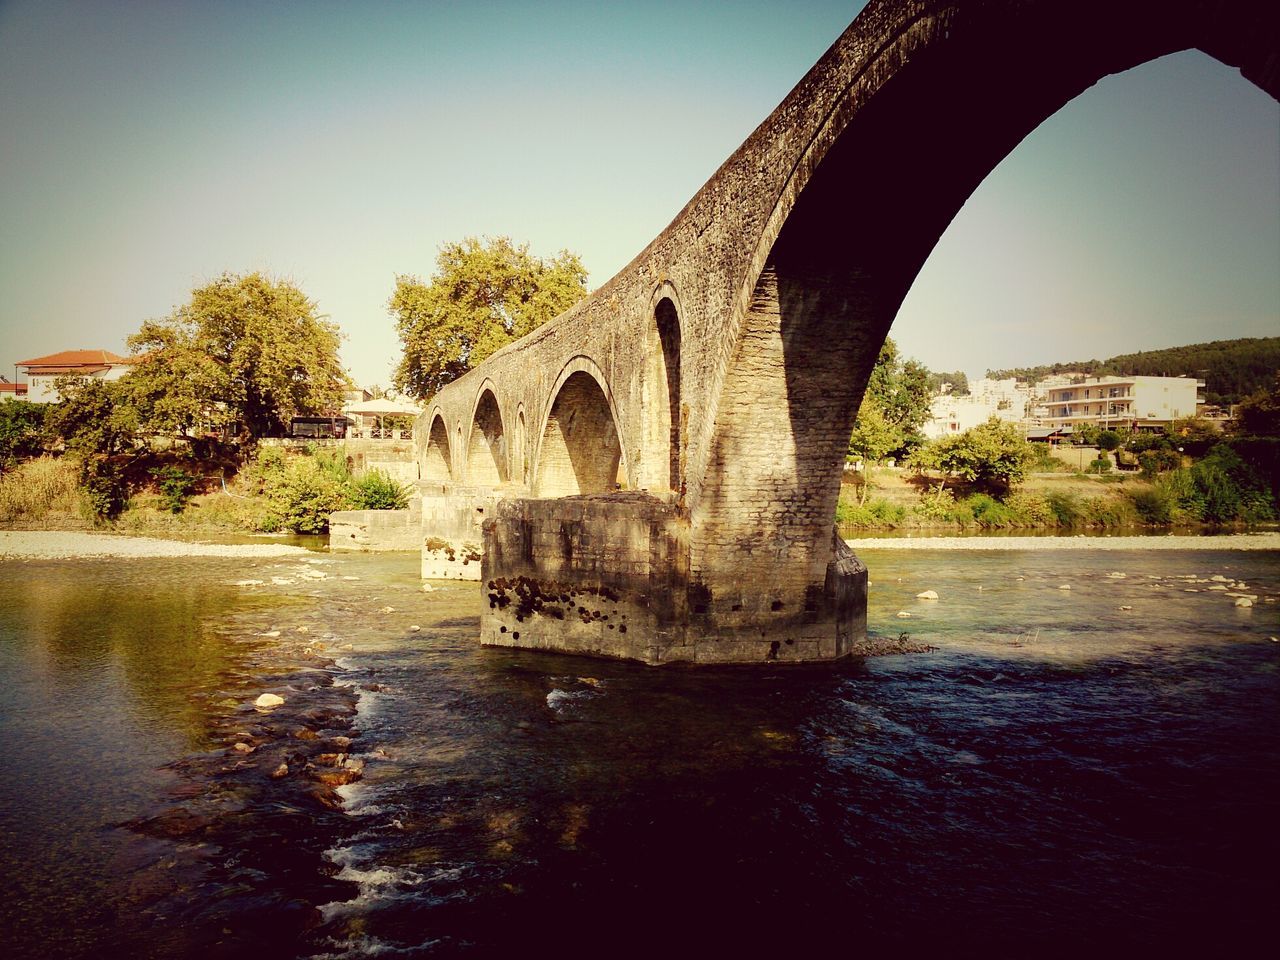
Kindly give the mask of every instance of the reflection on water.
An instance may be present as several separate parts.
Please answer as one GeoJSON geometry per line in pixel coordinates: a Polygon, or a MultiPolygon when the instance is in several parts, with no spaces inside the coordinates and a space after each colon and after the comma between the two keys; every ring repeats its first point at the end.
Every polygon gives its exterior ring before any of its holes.
{"type": "MultiPolygon", "coordinates": [[[[869,552],[872,630],[931,642],[938,652],[821,669],[668,669],[477,647],[478,592],[468,585],[421,593],[410,556],[334,558],[322,587],[272,584],[279,565],[261,564],[262,587],[229,588],[235,566],[209,560],[165,564],[172,587],[157,588],[141,565],[31,564],[53,587],[17,588],[7,576],[0,600],[5,797],[0,826],[41,871],[52,866],[40,843],[81,843],[67,856],[82,873],[120,866],[99,885],[102,911],[129,898],[131,872],[110,829],[85,845],[79,832],[123,819],[163,785],[157,768],[181,752],[204,749],[201,715],[210,700],[183,698],[183,688],[216,693],[244,648],[232,639],[301,626],[333,633],[348,680],[362,687],[357,747],[366,761],[364,781],[344,788],[348,812],[314,856],[314,869],[345,883],[315,900],[304,941],[271,945],[285,956],[508,955],[554,944],[562,953],[802,950],[822,940],[849,952],[929,940],[956,952],[1140,947],[1232,946],[1263,929],[1275,900],[1280,800],[1280,627],[1277,553],[1078,552],[869,552]],[[48,799],[85,809],[64,822],[43,813],[48,799]],[[1234,594],[1257,597],[1254,607],[1236,607],[1234,594]]],[[[253,946],[236,911],[217,912],[219,889],[205,890],[208,952],[231,955],[253,946]]],[[[269,861],[274,844],[265,808],[246,812],[240,861],[269,861]]],[[[39,903],[30,884],[17,888],[35,922],[105,922],[64,905],[39,903]]],[[[253,894],[252,871],[239,878],[236,903],[253,894]]]]}

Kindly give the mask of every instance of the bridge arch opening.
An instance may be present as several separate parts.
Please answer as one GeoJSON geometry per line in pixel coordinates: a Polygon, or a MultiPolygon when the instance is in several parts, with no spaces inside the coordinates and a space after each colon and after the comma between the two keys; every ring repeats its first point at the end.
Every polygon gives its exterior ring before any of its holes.
{"type": "Polygon", "coordinates": [[[467,455],[467,484],[479,486],[496,486],[506,481],[506,441],[500,409],[492,389],[486,387],[482,391],[473,415],[467,455]]]}
{"type": "Polygon", "coordinates": [[[646,473],[643,484],[655,491],[670,490],[680,494],[683,482],[681,376],[681,330],[679,314],[669,288],[664,290],[653,311],[654,334],[649,340],[645,390],[646,473]]]}
{"type": "Polygon", "coordinates": [[[849,435],[873,366],[905,295],[949,224],[982,181],[1033,130],[1100,79],[1192,47],[1232,65],[1274,98],[1280,94],[1275,35],[1262,8],[1239,4],[1212,20],[1197,16],[1191,3],[1125,6],[1103,22],[1089,16],[1063,17],[1066,4],[962,3],[925,7],[917,20],[884,37],[880,52],[857,73],[817,128],[758,240],[743,295],[750,305],[743,312],[719,395],[715,433],[703,473],[689,477],[698,499],[691,564],[702,569],[721,565],[734,583],[752,572],[716,556],[726,543],[767,542],[773,550],[757,552],[761,576],[785,559],[799,582],[818,582],[832,555],[831,530],[849,435]]]}
{"type": "Polygon", "coordinates": [[[549,498],[611,492],[624,482],[621,443],[608,398],[596,377],[586,370],[577,370],[565,379],[553,401],[540,442],[535,487],[535,496],[549,498]]]}
{"type": "Polygon", "coordinates": [[[434,483],[445,483],[452,479],[452,467],[447,428],[441,415],[437,413],[432,419],[422,463],[422,480],[434,483]]]}
{"type": "Polygon", "coordinates": [[[517,477],[520,484],[527,486],[529,482],[528,436],[526,416],[522,405],[518,410],[513,458],[517,477]]]}

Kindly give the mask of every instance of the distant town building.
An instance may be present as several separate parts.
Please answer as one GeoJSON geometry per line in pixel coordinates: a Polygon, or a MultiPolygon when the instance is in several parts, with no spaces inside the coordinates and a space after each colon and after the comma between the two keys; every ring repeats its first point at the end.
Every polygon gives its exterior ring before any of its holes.
{"type": "Polygon", "coordinates": [[[1204,381],[1186,377],[1133,376],[1129,377],[1108,376],[1088,378],[1067,384],[1041,385],[1044,410],[1041,426],[1058,428],[1079,426],[1086,423],[1105,428],[1155,429],[1166,427],[1176,419],[1196,416],[1197,404],[1203,404],[1204,381]]]}
{"type": "MultiPolygon", "coordinates": [[[[66,377],[91,378],[106,380],[118,380],[130,370],[134,360],[105,350],[71,350],[19,362],[15,365],[27,376],[26,397],[33,402],[55,403],[61,400],[55,386],[57,380],[66,377]]],[[[14,388],[25,385],[13,384],[14,388]]]]}
{"type": "Polygon", "coordinates": [[[934,398],[931,405],[931,418],[921,428],[927,438],[936,439],[965,432],[993,418],[1023,424],[1033,395],[1030,386],[1010,378],[999,380],[985,378],[970,381],[970,394],[958,396],[945,392],[934,398]]]}

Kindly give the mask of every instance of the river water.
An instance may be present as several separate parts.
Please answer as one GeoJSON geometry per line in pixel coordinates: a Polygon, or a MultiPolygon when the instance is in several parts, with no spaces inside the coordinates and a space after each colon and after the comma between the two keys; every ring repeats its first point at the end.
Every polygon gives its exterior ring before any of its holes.
{"type": "Polygon", "coordinates": [[[1270,932],[1280,885],[1280,603],[1280,553],[1223,551],[900,551],[863,550],[871,575],[871,631],[930,643],[936,650],[826,668],[670,669],[477,647],[479,592],[472,584],[422,592],[412,555],[231,559],[2,561],[0,567],[0,914],[4,956],[487,956],[731,952],[804,956],[823,944],[845,952],[937,946],[957,954],[1239,948],[1270,932]],[[335,789],[316,778],[363,765],[363,779],[335,789]],[[255,711],[252,700],[266,690],[286,698],[278,711],[255,711]],[[1253,607],[1236,607],[1234,593],[1256,596],[1253,607]]]}

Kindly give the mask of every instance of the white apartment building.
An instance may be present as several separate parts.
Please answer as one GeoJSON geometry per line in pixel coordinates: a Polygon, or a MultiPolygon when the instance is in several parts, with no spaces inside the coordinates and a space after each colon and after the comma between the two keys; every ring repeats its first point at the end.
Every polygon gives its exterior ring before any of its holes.
{"type": "Polygon", "coordinates": [[[1044,386],[1042,426],[1055,428],[1072,427],[1087,423],[1106,428],[1152,429],[1165,427],[1177,419],[1196,416],[1197,403],[1203,403],[1202,391],[1205,381],[1185,377],[1127,376],[1089,377],[1078,383],[1044,386]]]}
{"type": "Polygon", "coordinates": [[[26,397],[31,402],[56,403],[61,399],[55,387],[56,380],[65,377],[93,378],[107,380],[118,380],[130,370],[134,361],[105,350],[74,350],[18,362],[16,366],[22,368],[28,379],[26,397]]]}
{"type": "Polygon", "coordinates": [[[984,378],[970,381],[970,394],[958,396],[947,393],[935,397],[931,404],[931,417],[922,427],[922,432],[928,439],[936,439],[965,432],[995,417],[1001,420],[1020,423],[1025,419],[1032,394],[1030,386],[1010,378],[999,380],[984,378]]]}

